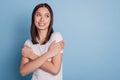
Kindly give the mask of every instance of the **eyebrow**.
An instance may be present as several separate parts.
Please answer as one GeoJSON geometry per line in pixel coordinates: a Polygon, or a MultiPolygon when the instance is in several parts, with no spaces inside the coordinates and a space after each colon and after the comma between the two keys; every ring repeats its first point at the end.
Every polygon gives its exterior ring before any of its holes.
{"type": "Polygon", "coordinates": [[[37,11],[36,11],[35,13],[41,13],[37,11]]]}
{"type": "MultiPolygon", "coordinates": [[[[38,11],[34,14],[38,13],[36,14],[42,14],[38,11]]],[[[50,13],[45,13],[45,15],[50,15],[50,13]]]]}

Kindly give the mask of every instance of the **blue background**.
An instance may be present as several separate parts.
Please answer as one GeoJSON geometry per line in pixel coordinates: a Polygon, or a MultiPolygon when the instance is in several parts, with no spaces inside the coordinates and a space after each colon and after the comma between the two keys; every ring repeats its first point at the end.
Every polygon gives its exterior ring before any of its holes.
{"type": "Polygon", "coordinates": [[[60,31],[62,34],[66,44],[65,47],[63,61],[63,72],[64,80],[120,80],[120,0],[1,0],[0,3],[0,80],[30,80],[31,76],[32,75],[29,75],[25,77],[20,76],[19,71],[20,62],[21,56],[21,49],[26,39],[30,38],[30,34],[31,14],[34,7],[38,4],[43,2],[47,2],[52,8],[54,12],[54,30],[56,31],[60,31]]]}

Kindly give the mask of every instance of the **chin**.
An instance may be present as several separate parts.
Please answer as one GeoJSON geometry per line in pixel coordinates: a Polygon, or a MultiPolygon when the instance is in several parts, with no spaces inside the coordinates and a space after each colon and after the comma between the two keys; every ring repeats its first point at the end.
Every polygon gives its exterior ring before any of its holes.
{"type": "Polygon", "coordinates": [[[37,29],[41,30],[45,30],[49,28],[41,27],[40,27],[37,29]]]}

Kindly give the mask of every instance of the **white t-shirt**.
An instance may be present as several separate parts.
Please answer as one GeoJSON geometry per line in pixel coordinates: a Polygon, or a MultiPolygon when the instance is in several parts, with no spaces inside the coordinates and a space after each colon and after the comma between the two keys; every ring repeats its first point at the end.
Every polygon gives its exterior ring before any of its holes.
{"type": "MultiPolygon", "coordinates": [[[[54,40],[57,42],[61,41],[62,39],[63,41],[62,34],[61,36],[60,32],[53,32],[51,36],[49,41],[45,44],[44,45],[38,44],[33,44],[31,40],[26,40],[25,44],[23,45],[26,45],[32,48],[33,52],[37,55],[40,56],[46,52],[47,52],[50,45],[54,40]]],[[[53,75],[49,73],[44,71],[41,69],[37,69],[33,72],[32,79],[30,80],[62,80],[62,65],[60,71],[57,75],[53,75]]],[[[50,61],[51,61],[51,57],[50,59],[47,60],[50,61]]],[[[60,52],[63,53],[63,50],[60,52]]]]}

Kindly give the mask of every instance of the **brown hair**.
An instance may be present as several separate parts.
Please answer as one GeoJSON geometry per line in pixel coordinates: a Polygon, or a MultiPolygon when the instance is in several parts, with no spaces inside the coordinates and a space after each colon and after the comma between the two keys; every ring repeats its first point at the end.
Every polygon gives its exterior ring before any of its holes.
{"type": "Polygon", "coordinates": [[[45,44],[48,40],[49,41],[51,35],[54,31],[52,26],[53,24],[53,12],[50,6],[46,3],[40,3],[42,4],[38,4],[33,10],[32,14],[31,27],[31,34],[32,42],[33,44],[37,44],[39,42],[35,39],[39,37],[37,29],[34,22],[34,17],[36,12],[40,7],[44,7],[47,8],[50,13],[51,18],[48,30],[47,35],[45,41],[41,44],[45,44]]]}

